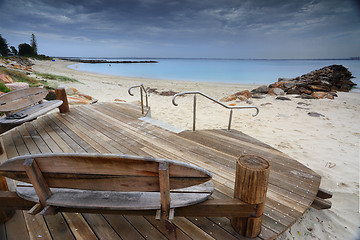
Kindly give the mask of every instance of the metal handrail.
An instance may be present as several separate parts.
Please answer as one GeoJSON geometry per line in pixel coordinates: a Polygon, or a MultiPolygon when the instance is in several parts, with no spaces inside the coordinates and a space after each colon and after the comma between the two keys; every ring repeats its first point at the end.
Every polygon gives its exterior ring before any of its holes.
{"type": "Polygon", "coordinates": [[[142,83],[138,85],[132,86],[128,89],[128,92],[130,96],[135,96],[131,93],[131,89],[139,87],[140,89],[141,106],[142,110],[142,114],[144,115],[144,111],[143,94],[143,90],[145,94],[146,103],[146,107],[149,108],[148,96],[149,94],[150,88],[146,89],[145,88],[142,83]]]}
{"type": "Polygon", "coordinates": [[[230,109],[230,113],[228,126],[228,130],[230,130],[231,126],[232,116],[233,109],[239,109],[254,108],[256,109],[256,113],[252,115],[254,117],[258,115],[259,111],[258,107],[254,106],[230,106],[226,105],[215,99],[199,91],[190,91],[188,92],[184,92],[178,93],[173,96],[172,101],[173,105],[177,106],[179,105],[175,103],[175,98],[178,96],[189,94],[194,94],[194,98],[193,117],[193,131],[195,131],[196,117],[196,94],[199,94],[205,97],[222,106],[228,109],[230,109]]]}

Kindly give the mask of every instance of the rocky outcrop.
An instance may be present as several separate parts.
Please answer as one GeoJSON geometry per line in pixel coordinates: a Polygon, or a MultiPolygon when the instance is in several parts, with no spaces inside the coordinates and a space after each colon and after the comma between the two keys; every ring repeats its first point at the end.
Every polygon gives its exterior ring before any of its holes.
{"type": "Polygon", "coordinates": [[[331,92],[342,91],[346,92],[350,91],[352,87],[357,85],[349,79],[353,78],[351,73],[348,69],[341,65],[331,65],[311,72],[303,75],[299,77],[291,79],[285,79],[279,78],[279,81],[273,84],[271,84],[281,88],[289,94],[297,94],[302,93],[311,94],[315,92],[331,92]]]}
{"type": "MultiPolygon", "coordinates": [[[[220,101],[225,102],[236,100],[247,101],[250,97],[255,98],[262,98],[267,94],[277,96],[288,94],[293,94],[300,95],[301,98],[306,99],[333,99],[337,96],[335,92],[340,91],[349,92],[356,84],[349,79],[354,78],[349,70],[341,65],[331,65],[311,72],[295,78],[279,78],[277,82],[269,85],[263,85],[255,89],[250,92],[246,90],[239,92],[233,94],[222,98],[220,101]]],[[[278,100],[288,100],[288,98],[282,97],[277,97],[278,100]]]]}
{"type": "Polygon", "coordinates": [[[315,99],[324,98],[333,99],[336,94],[329,94],[338,91],[343,91],[347,92],[351,90],[356,84],[349,79],[353,78],[351,73],[348,69],[341,65],[331,65],[311,72],[295,78],[279,78],[278,81],[268,86],[265,85],[257,88],[251,91],[253,95],[258,94],[263,94],[282,95],[278,89],[281,89],[284,93],[289,94],[295,94],[299,95],[303,98],[311,99],[315,99]]]}

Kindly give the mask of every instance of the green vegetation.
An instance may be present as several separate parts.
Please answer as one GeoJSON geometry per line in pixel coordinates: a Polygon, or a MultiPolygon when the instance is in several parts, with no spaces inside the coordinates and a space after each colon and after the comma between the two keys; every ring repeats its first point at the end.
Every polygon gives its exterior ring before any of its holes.
{"type": "Polygon", "coordinates": [[[10,92],[12,90],[10,88],[6,87],[6,85],[4,83],[0,82],[0,91],[4,93],[10,92]]]}
{"type": "Polygon", "coordinates": [[[52,80],[56,80],[66,82],[79,82],[79,81],[73,78],[71,78],[63,76],[56,75],[45,73],[40,73],[36,72],[35,74],[44,78],[52,80]]]}
{"type": "Polygon", "coordinates": [[[30,87],[37,87],[41,85],[41,83],[40,81],[28,76],[23,72],[18,71],[5,68],[6,67],[0,67],[0,73],[6,74],[10,76],[14,81],[20,82],[24,82],[28,83],[30,87]]]}

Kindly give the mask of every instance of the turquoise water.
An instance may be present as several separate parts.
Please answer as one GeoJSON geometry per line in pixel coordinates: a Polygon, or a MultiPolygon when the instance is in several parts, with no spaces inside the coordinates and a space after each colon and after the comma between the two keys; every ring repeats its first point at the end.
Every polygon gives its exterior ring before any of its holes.
{"type": "MultiPolygon", "coordinates": [[[[121,76],[137,77],[152,78],[168,80],[198,81],[205,82],[218,82],[247,84],[269,84],[277,81],[279,77],[284,77],[289,78],[296,77],[332,64],[341,64],[348,68],[356,78],[352,80],[360,86],[360,60],[235,60],[201,59],[149,59],[158,61],[158,63],[114,64],[109,65],[104,63],[93,64],[83,63],[75,64],[68,67],[76,70],[121,76]]],[[[110,60],[132,60],[130,59],[107,59],[110,60]]],[[[142,59],[132,59],[137,61],[142,59]]]]}

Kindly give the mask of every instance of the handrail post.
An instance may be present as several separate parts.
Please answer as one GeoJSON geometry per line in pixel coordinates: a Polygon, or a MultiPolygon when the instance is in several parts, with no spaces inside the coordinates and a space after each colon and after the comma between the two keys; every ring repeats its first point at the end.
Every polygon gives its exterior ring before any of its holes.
{"type": "Polygon", "coordinates": [[[131,93],[131,89],[138,87],[140,88],[140,100],[142,112],[143,116],[145,114],[144,103],[144,99],[143,92],[144,90],[146,102],[146,106],[148,109],[148,110],[150,109],[149,105],[148,96],[148,90],[146,90],[144,86],[142,85],[144,84],[138,84],[140,85],[131,86],[128,90],[128,92],[130,96],[135,96],[131,93]]]}
{"type": "Polygon", "coordinates": [[[194,99],[193,114],[193,131],[195,131],[196,119],[196,94],[194,94],[194,99]]]}
{"type": "Polygon", "coordinates": [[[231,109],[230,112],[229,120],[228,127],[228,132],[230,130],[231,126],[232,119],[233,109],[231,109]]]}
{"type": "Polygon", "coordinates": [[[142,114],[144,114],[144,110],[143,99],[143,91],[142,93],[143,90],[140,86],[140,92],[141,104],[142,114]]]}
{"type": "Polygon", "coordinates": [[[148,100],[148,92],[144,87],[144,90],[146,98],[146,107],[148,108],[149,107],[148,100]]]}
{"type": "Polygon", "coordinates": [[[254,108],[256,109],[256,113],[251,116],[255,117],[259,112],[259,111],[258,107],[254,106],[228,106],[207,95],[201,92],[197,91],[191,91],[189,92],[184,92],[178,93],[173,96],[172,101],[173,105],[178,106],[178,104],[176,104],[175,99],[177,96],[181,96],[187,94],[194,94],[194,100],[193,119],[193,131],[195,131],[196,117],[196,94],[199,94],[220,105],[223,107],[224,107],[231,110],[230,113],[228,126],[228,130],[230,130],[231,126],[232,117],[233,111],[233,109],[245,109],[254,108]]]}

